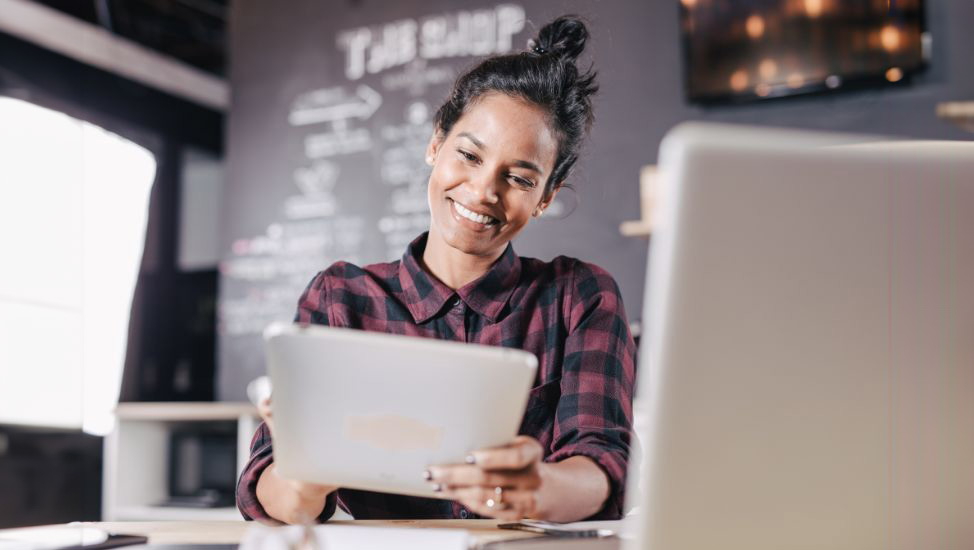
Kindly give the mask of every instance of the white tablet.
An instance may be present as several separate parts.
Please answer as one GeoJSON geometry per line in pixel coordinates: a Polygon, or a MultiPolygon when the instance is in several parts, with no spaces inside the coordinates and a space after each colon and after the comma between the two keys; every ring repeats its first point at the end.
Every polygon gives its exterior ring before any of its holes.
{"type": "Polygon", "coordinates": [[[273,388],[274,454],[278,472],[287,478],[351,488],[438,498],[421,475],[430,465],[461,463],[472,450],[507,444],[517,435],[537,368],[537,357],[522,350],[322,326],[274,323],[264,333],[268,369],[273,388]]]}

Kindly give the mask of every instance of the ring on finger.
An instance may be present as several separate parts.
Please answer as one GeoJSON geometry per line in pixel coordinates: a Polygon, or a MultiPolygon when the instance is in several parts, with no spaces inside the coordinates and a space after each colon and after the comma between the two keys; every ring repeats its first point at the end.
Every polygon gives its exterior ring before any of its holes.
{"type": "Polygon", "coordinates": [[[488,498],[485,503],[487,507],[492,509],[496,507],[496,508],[503,509],[504,505],[503,498],[503,489],[500,485],[494,488],[494,496],[488,498]]]}

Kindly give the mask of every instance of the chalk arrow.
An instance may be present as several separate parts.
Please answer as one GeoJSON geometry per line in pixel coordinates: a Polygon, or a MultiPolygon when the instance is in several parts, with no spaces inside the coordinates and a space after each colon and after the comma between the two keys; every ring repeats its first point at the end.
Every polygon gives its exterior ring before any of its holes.
{"type": "Polygon", "coordinates": [[[298,126],[358,118],[364,120],[370,118],[383,102],[380,94],[366,85],[359,85],[354,96],[339,98],[335,101],[328,101],[323,104],[302,106],[292,111],[289,116],[289,123],[293,126],[298,126]]]}

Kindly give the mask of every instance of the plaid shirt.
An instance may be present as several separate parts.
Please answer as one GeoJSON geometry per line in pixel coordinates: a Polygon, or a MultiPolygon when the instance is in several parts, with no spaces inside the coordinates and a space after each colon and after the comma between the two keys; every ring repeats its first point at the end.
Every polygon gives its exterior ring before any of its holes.
{"type": "MultiPolygon", "coordinates": [[[[538,356],[539,368],[519,433],[537,438],[544,450],[544,462],[557,462],[576,455],[589,457],[605,471],[610,483],[610,494],[602,510],[588,519],[617,519],[621,517],[632,420],[632,396],[635,372],[635,351],[617,285],[606,270],[562,255],[550,262],[516,256],[511,245],[485,275],[455,291],[428,274],[419,264],[427,240],[425,233],[411,243],[401,261],[359,267],[340,261],[316,275],[300,298],[295,321],[524,349],[538,356]]],[[[473,518],[477,516],[455,502],[339,488],[329,498],[318,521],[324,521],[334,513],[337,504],[357,519],[418,518],[473,518]]],[[[263,423],[253,438],[250,458],[237,484],[237,506],[245,518],[272,521],[256,498],[256,483],[263,470],[273,462],[271,436],[263,423]]]]}

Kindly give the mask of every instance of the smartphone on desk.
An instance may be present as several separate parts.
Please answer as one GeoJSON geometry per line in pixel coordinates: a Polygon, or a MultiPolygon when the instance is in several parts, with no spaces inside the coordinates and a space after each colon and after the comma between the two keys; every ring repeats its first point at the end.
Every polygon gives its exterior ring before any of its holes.
{"type": "Polygon", "coordinates": [[[506,523],[498,524],[498,528],[502,529],[526,531],[550,536],[566,538],[602,538],[616,536],[615,532],[609,529],[590,528],[582,526],[578,524],[560,524],[546,521],[525,519],[515,523],[506,523]]]}

